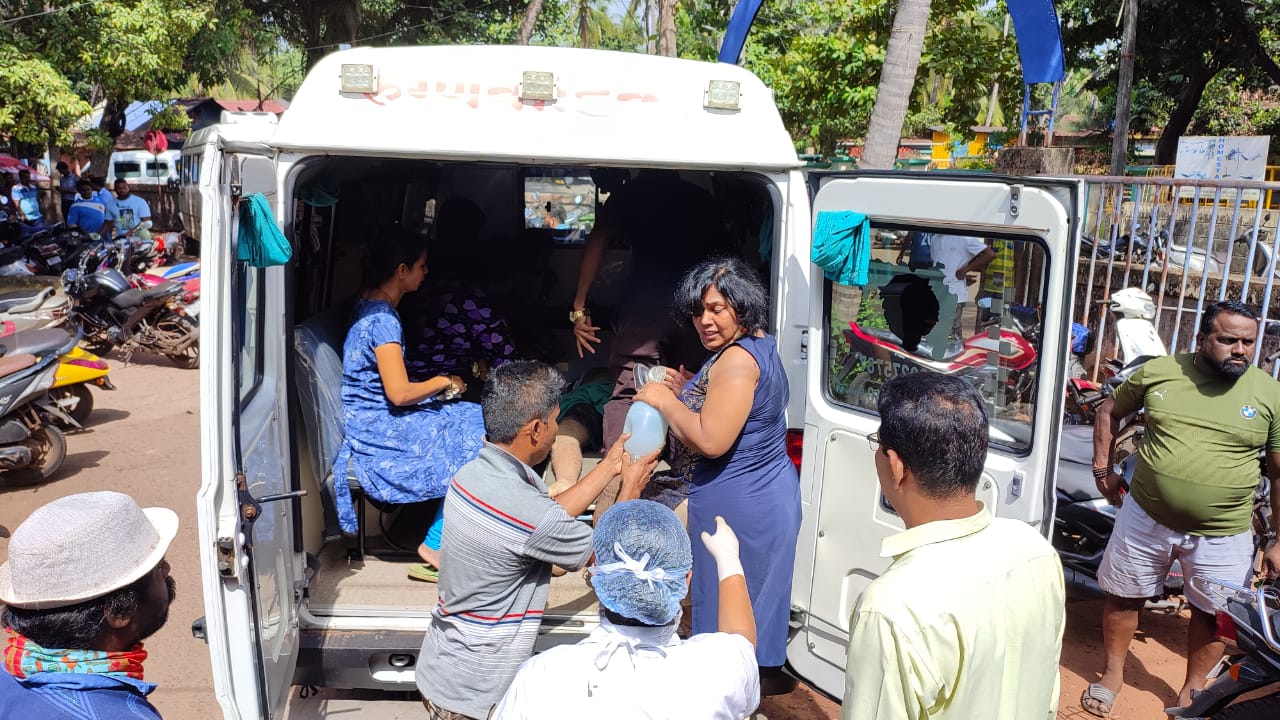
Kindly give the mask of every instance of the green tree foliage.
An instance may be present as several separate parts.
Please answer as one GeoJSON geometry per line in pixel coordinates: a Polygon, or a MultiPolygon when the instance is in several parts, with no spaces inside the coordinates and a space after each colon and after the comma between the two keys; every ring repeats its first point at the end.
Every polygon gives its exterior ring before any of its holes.
{"type": "Polygon", "coordinates": [[[0,47],[0,139],[8,139],[27,145],[44,147],[52,143],[68,143],[71,138],[69,129],[76,120],[89,112],[90,107],[73,89],[67,79],[46,61],[23,53],[13,46],[0,47]]]}
{"type": "MultiPolygon", "coordinates": [[[[833,152],[839,139],[865,136],[876,98],[877,85],[894,16],[894,5],[873,0],[765,0],[744,48],[743,64],[772,87],[785,122],[800,148],[811,146],[822,152],[833,152]]],[[[914,134],[938,124],[963,132],[985,120],[985,107],[993,82],[1000,82],[996,123],[1019,108],[1021,84],[1014,35],[1002,36],[1003,3],[994,6],[983,0],[935,0],[922,54],[920,68],[905,127],[914,134]]],[[[730,0],[695,0],[678,5],[677,21],[678,45],[681,56],[714,61],[728,18],[730,0]]]]}
{"type": "MultiPolygon", "coordinates": [[[[1139,5],[1139,29],[1136,52],[1135,79],[1140,90],[1144,87],[1166,98],[1168,110],[1160,125],[1164,127],[1157,148],[1157,163],[1173,163],[1178,139],[1188,130],[1208,89],[1220,73],[1244,78],[1244,88],[1254,89],[1280,83],[1280,65],[1276,64],[1277,50],[1276,28],[1280,25],[1280,0],[1142,0],[1139,5]]],[[[1093,86],[1103,96],[1109,84],[1113,96],[1117,56],[1116,0],[1058,0],[1057,5],[1062,20],[1064,45],[1070,66],[1093,67],[1101,65],[1108,71],[1095,75],[1093,86]]],[[[1135,112],[1134,123],[1162,119],[1155,115],[1135,112]]],[[[1148,96],[1148,106],[1158,111],[1162,106],[1148,96]]]]}

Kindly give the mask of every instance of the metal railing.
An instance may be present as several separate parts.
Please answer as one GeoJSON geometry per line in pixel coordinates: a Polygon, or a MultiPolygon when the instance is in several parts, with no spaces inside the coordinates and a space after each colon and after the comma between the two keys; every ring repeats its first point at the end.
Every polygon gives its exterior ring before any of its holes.
{"type": "MultiPolygon", "coordinates": [[[[1226,299],[1238,299],[1258,310],[1269,321],[1280,317],[1280,267],[1280,235],[1276,234],[1280,210],[1269,206],[1272,192],[1280,200],[1280,181],[1221,181],[1178,179],[1161,176],[1135,177],[1077,176],[1087,182],[1085,237],[1077,274],[1076,319],[1097,334],[1093,356],[1085,358],[1087,367],[1092,363],[1094,377],[1115,346],[1114,320],[1106,309],[1111,292],[1136,285],[1150,294],[1156,305],[1156,328],[1171,353],[1195,351],[1198,322],[1207,304],[1226,299]]],[[[1280,347],[1280,323],[1267,323],[1256,344],[1254,361],[1275,377],[1280,376],[1277,352],[1280,347]]]]}

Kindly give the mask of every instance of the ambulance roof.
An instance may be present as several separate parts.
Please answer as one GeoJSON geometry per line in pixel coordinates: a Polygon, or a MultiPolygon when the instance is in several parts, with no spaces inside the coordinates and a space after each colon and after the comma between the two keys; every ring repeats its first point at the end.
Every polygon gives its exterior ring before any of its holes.
{"type": "Polygon", "coordinates": [[[270,143],[284,151],[480,159],[534,163],[601,164],[789,169],[800,164],[768,88],[753,74],[737,66],[620,52],[523,46],[421,46],[389,48],[357,48],[334,53],[321,60],[308,74],[270,143]],[[376,93],[341,93],[342,65],[371,65],[377,78],[376,93]],[[705,108],[704,97],[712,80],[740,83],[740,106],[738,110],[705,108]],[[524,72],[554,73],[555,100],[521,100],[524,72]]]}

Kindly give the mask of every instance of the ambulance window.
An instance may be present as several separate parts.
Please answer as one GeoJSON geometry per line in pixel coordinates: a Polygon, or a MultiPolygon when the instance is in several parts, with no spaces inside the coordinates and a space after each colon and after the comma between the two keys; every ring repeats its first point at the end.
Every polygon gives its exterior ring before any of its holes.
{"type": "Polygon", "coordinates": [[[588,171],[577,169],[571,170],[539,168],[528,168],[523,171],[523,219],[525,228],[541,228],[550,230],[556,245],[579,245],[584,243],[595,223],[597,200],[596,185],[588,171]]]}
{"type": "Polygon", "coordinates": [[[235,305],[240,311],[237,344],[239,356],[238,371],[238,387],[241,406],[245,404],[261,382],[263,367],[263,315],[265,296],[263,268],[251,268],[246,263],[237,263],[237,271],[241,276],[240,286],[242,297],[235,305]]]}
{"type": "Polygon", "coordinates": [[[918,230],[872,228],[872,253],[866,286],[848,286],[827,282],[826,394],[837,405],[874,413],[880,389],[888,379],[903,373],[940,371],[971,381],[985,399],[991,423],[991,443],[1022,452],[1030,448],[1040,350],[1040,317],[1047,268],[1043,248],[1035,240],[968,236],[918,230]],[[967,268],[962,279],[955,274],[967,268]]]}

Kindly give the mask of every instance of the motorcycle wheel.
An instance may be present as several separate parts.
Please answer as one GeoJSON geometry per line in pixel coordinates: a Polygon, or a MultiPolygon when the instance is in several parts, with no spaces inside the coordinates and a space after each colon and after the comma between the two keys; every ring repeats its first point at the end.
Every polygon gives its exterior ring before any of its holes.
{"type": "Polygon", "coordinates": [[[190,346],[181,353],[170,354],[166,356],[177,366],[184,369],[197,369],[199,366],[199,350],[198,343],[190,346]]]}
{"type": "Polygon", "coordinates": [[[73,397],[78,399],[74,410],[67,413],[78,423],[85,424],[94,407],[94,397],[88,386],[83,383],[50,390],[50,394],[56,402],[62,398],[73,397]]]}
{"type": "Polygon", "coordinates": [[[53,426],[43,426],[34,432],[26,442],[39,456],[31,467],[26,469],[9,471],[0,476],[0,485],[11,487],[34,485],[47,481],[61,468],[66,457],[66,440],[62,432],[53,426]]]}
{"type": "Polygon", "coordinates": [[[115,347],[113,343],[105,341],[86,341],[82,343],[83,347],[91,353],[101,357],[105,356],[112,351],[115,347]]]}
{"type": "Polygon", "coordinates": [[[1272,720],[1280,715],[1280,693],[1247,701],[1232,705],[1213,715],[1213,720],[1272,720]]]}

